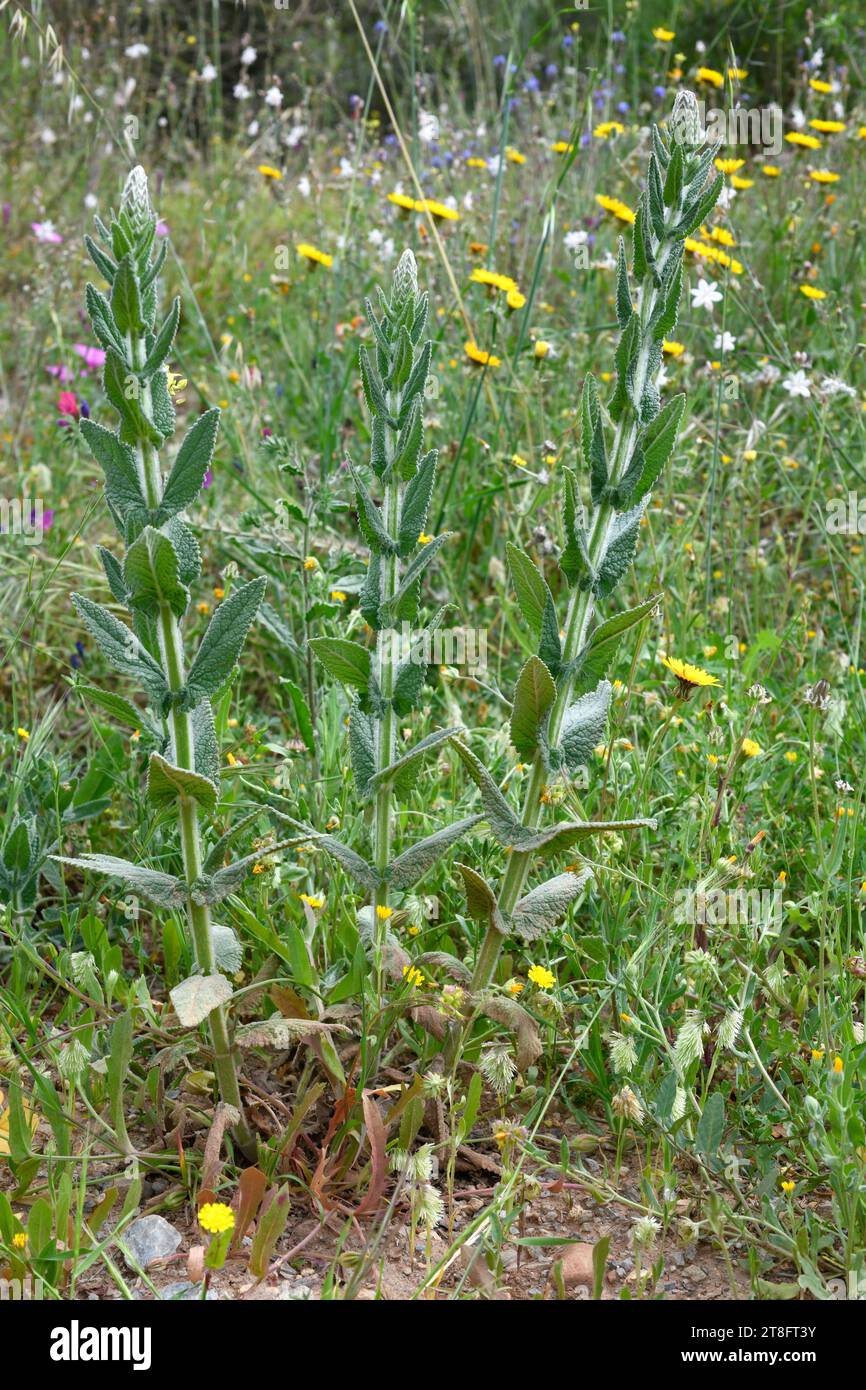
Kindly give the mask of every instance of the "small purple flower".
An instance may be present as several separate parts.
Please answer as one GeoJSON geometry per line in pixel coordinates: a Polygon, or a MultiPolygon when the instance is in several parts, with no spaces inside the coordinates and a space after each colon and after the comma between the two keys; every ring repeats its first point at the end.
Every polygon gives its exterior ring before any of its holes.
{"type": "Polygon", "coordinates": [[[554,80],[558,75],[558,66],[554,63],[550,63],[545,68],[545,76],[550,80],[554,80]]]}
{"type": "Polygon", "coordinates": [[[208,468],[204,475],[202,487],[206,489],[211,486],[213,479],[212,469],[208,468]]]}
{"type": "Polygon", "coordinates": [[[12,206],[10,202],[4,202],[2,206],[2,221],[4,227],[8,226],[11,218],[12,206]]]}
{"type": "Polygon", "coordinates": [[[89,370],[103,367],[106,359],[106,352],[102,349],[80,343],[73,344],[73,350],[83,361],[86,369],[89,370]]]}
{"type": "Polygon", "coordinates": [[[562,46],[564,49],[568,49],[572,47],[574,41],[573,36],[569,35],[564,35],[562,42],[562,46]]]}

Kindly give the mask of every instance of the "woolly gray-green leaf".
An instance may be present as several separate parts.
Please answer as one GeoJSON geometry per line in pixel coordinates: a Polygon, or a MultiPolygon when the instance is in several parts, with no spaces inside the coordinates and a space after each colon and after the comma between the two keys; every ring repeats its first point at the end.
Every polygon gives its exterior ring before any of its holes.
{"type": "Polygon", "coordinates": [[[592,875],[590,870],[586,869],[578,873],[566,872],[548,880],[534,888],[518,902],[511,917],[510,929],[523,940],[529,942],[538,940],[554,929],[564,918],[572,902],[581,894],[592,875]]]}
{"type": "Polygon", "coordinates": [[[178,327],[180,315],[180,299],[176,296],[163,322],[152,346],[140,371],[142,377],[147,378],[163,366],[171,350],[178,327]]]}
{"type": "Polygon", "coordinates": [[[405,753],[383,769],[371,775],[367,784],[368,790],[373,791],[384,785],[395,784],[401,793],[405,794],[414,782],[414,777],[407,779],[407,773],[417,774],[417,765],[432,749],[449,740],[461,731],[458,726],[433,732],[422,739],[405,753]]]}
{"type": "Polygon", "coordinates": [[[155,751],[150,757],[147,790],[149,800],[158,807],[173,805],[178,801],[192,802],[202,807],[208,813],[212,812],[216,804],[218,793],[217,788],[209,779],[187,769],[176,767],[155,751]]]}
{"type": "Polygon", "coordinates": [[[198,417],[185,436],[171,470],[161,501],[161,510],[167,515],[174,515],[189,506],[199,494],[212,458],[220,419],[220,410],[215,406],[198,417]]]}
{"type": "Polygon", "coordinates": [[[206,1019],[214,1010],[227,1003],[231,999],[233,992],[231,985],[224,975],[215,973],[207,975],[195,975],[185,980],[168,992],[176,1014],[182,1026],[187,1028],[196,1027],[206,1019]]]}
{"type": "Polygon", "coordinates": [[[417,842],[390,863],[385,872],[385,881],[395,890],[404,890],[412,886],[470,829],[482,819],[478,814],[451,824],[417,842]]]}
{"type": "Polygon", "coordinates": [[[632,609],[622,611],[594,628],[587,642],[575,660],[573,670],[573,682],[576,693],[590,689],[608,670],[624,633],[630,628],[643,620],[658,607],[662,595],[656,595],[632,609]]]}
{"type": "Polygon", "coordinates": [[[598,566],[594,587],[598,597],[605,597],[610,594],[619,582],[632,562],[636,548],[639,530],[645,507],[645,499],[635,507],[626,512],[616,516],[610,534],[605,552],[598,566]]]}
{"type": "Polygon", "coordinates": [[[330,675],[344,683],[355,687],[362,691],[367,689],[370,681],[371,667],[371,658],[369,650],[350,640],[339,638],[313,638],[308,644],[330,675]]]}
{"type": "Polygon", "coordinates": [[[546,602],[551,595],[545,580],[529,556],[525,552],[508,542],[505,547],[508,566],[521,614],[528,625],[534,639],[537,640],[541,631],[542,619],[546,602]]]}
{"type": "Polygon", "coordinates": [[[602,680],[594,691],[588,692],[568,706],[563,717],[559,737],[559,746],[564,764],[570,773],[574,773],[579,767],[586,766],[594,749],[604,735],[612,691],[610,681],[602,680]]]}
{"type": "Polygon", "coordinates": [[[88,854],[78,857],[51,856],[56,862],[119,879],[135,892],[161,907],[176,907],[187,899],[187,887],[183,880],[161,872],[155,871],[114,856],[99,854],[88,854]]]}
{"type": "Polygon", "coordinates": [[[72,601],[82,621],[102,652],[115,668],[140,680],[149,693],[161,704],[167,691],[166,681],[161,669],[133,632],[129,628],[106,609],[82,595],[72,594],[72,601]]]}
{"type": "Polygon", "coordinates": [[[249,629],[254,620],[266,586],[266,580],[262,576],[240,587],[217,607],[192,664],[187,679],[187,688],[191,702],[196,704],[202,697],[215,695],[232,670],[239,656],[249,629]]]}
{"type": "Polygon", "coordinates": [[[189,601],[188,589],[180,582],[178,557],[168,536],[147,525],[126,552],[123,570],[123,576],[129,595],[130,606],[139,609],[149,616],[156,617],[162,604],[168,604],[177,619],[183,616],[189,601]]]}
{"type": "Polygon", "coordinates": [[[419,541],[419,537],[424,531],[435,478],[438,454],[437,450],[432,450],[424,456],[407,487],[403,498],[399,521],[398,540],[398,552],[403,557],[410,555],[419,541]]]}
{"type": "Polygon", "coordinates": [[[538,747],[540,729],[556,697],[556,686],[548,668],[538,656],[532,655],[521,670],[516,685],[510,723],[511,739],[520,756],[528,761],[532,759],[538,747]]]}
{"type": "Polygon", "coordinates": [[[89,419],[80,422],[80,430],[90,452],[103,471],[105,482],[105,492],[107,500],[126,522],[145,516],[147,507],[133,449],[121,441],[115,433],[89,419]]]}

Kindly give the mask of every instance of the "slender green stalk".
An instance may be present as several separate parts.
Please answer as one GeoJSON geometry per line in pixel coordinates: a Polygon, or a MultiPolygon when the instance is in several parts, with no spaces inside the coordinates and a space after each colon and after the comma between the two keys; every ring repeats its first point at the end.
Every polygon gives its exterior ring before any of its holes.
{"type": "MultiPolygon", "coordinates": [[[[577,668],[589,638],[601,583],[602,567],[616,534],[617,520],[627,503],[634,503],[636,486],[646,492],[660,469],[656,469],[646,488],[640,472],[641,452],[647,444],[646,425],[653,422],[646,405],[648,397],[658,406],[654,379],[660,369],[662,332],[670,332],[678,305],[683,244],[696,208],[705,216],[721,187],[718,179],[708,190],[703,187],[710,161],[704,153],[685,154],[684,142],[675,136],[670,147],[656,131],[649,182],[634,229],[634,269],[640,281],[637,314],[633,313],[622,241],[617,276],[618,313],[623,334],[616,357],[622,386],[618,416],[613,415],[615,426],[610,453],[606,457],[597,397],[588,405],[584,390],[583,449],[593,474],[594,507],[589,528],[578,537],[580,581],[573,588],[564,625],[565,632],[544,740],[537,740],[520,820],[527,830],[536,827],[541,819],[542,797],[550,772],[550,749],[557,744],[574,693],[577,668]]],[[[498,897],[496,914],[491,914],[475,966],[471,987],[476,991],[487,987],[494,978],[505,935],[502,930],[521,898],[536,849],[513,848],[498,897]]],[[[578,573],[572,568],[565,574],[573,584],[578,573]]]]}
{"type": "Polygon", "coordinates": [[[131,630],[106,609],[81,596],[72,596],[81,618],[107,658],[126,675],[137,677],[149,696],[153,713],[144,716],[124,698],[92,688],[89,695],[123,722],[143,725],[151,745],[147,793],[153,804],[173,810],[179,831],[184,876],[176,880],[125,860],[99,855],[68,861],[121,879],[164,910],[185,904],[199,975],[171,992],[180,1021],[190,1027],[207,1020],[213,1045],[214,1069],[222,1101],[237,1110],[234,1138],[250,1159],[256,1156],[256,1143],[245,1121],[224,1002],[231,990],[219,972],[210,907],[233,889],[251,856],[238,867],[225,865],[222,841],[211,855],[205,853],[201,820],[213,812],[219,799],[219,754],[211,700],[230,677],[263,594],[264,580],[245,585],[220,605],[191,663],[187,662],[181,625],[190,601],[189,586],[201,575],[199,547],[181,515],[199,493],[214,447],[220,412],[210,410],[196,420],[183,442],[165,481],[160,466],[160,448],[175,429],[166,365],[179,321],[180,303],[176,298],[161,325],[157,327],[157,279],[164,251],[154,255],[156,223],[143,170],[137,168],[127,179],[119,213],[108,228],[97,221],[103,247],[87,238],[88,252],[111,287],[110,299],[88,285],[87,304],[93,328],[106,353],[105,389],[121,421],[118,434],[87,419],[81,427],[85,441],[105,473],[107,503],[126,549],[122,563],[104,549],[100,554],[113,597],[133,615],[131,630]]]}

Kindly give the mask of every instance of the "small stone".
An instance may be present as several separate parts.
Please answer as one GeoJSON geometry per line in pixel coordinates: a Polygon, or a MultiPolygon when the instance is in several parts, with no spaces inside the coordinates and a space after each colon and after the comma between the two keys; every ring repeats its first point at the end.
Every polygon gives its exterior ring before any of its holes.
{"type": "Polygon", "coordinates": [[[561,1258],[561,1264],[563,1281],[566,1287],[581,1285],[591,1286],[594,1280],[593,1261],[593,1246],[587,1243],[575,1243],[564,1248],[561,1258]]]}
{"type": "MultiPolygon", "coordinates": [[[[124,1233],[122,1239],[136,1265],[145,1269],[156,1260],[173,1255],[177,1250],[181,1242],[181,1235],[172,1225],[161,1216],[155,1214],[142,1217],[131,1223],[124,1233]]],[[[133,1264],[128,1259],[127,1263],[133,1268],[133,1264]]]]}

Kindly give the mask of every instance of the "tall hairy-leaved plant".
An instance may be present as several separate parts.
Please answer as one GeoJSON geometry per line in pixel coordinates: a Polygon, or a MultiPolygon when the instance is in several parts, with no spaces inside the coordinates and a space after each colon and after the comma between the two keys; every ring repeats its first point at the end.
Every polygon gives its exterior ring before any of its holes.
{"type": "Polygon", "coordinates": [[[461,865],[470,913],[486,928],[475,964],[471,987],[476,1004],[493,981],[502,946],[509,934],[532,942],[557,926],[590,877],[587,866],[559,874],[524,892],[532,865],[600,831],[638,826],[647,822],[541,824],[546,784],[584,767],[605,729],[612,688],[604,674],[624,633],[650,615],[660,595],[601,619],[596,610],[610,598],[631,564],[650,492],[673,450],[686,399],[679,393],[662,406],[657,380],[661,368],[663,343],[677,323],[685,239],[708,217],[719,196],[723,179],[712,172],[717,147],[704,143],[695,97],[685,92],[677,98],[667,136],[654,126],[646,181],[632,232],[632,280],[628,272],[624,242],[620,238],[616,274],[616,312],[621,333],[615,355],[616,386],[608,401],[602,401],[594,375],[585,378],[581,407],[582,476],[566,468],[562,509],[564,543],[557,562],[570,596],[562,623],[546,579],[525,551],[509,546],[509,567],[520,611],[538,646],[519,674],[512,706],[511,739],[521,758],[532,765],[520,815],[511,806],[488,771],[464,743],[455,744],[480,791],[485,816],[495,837],[510,853],[498,893],[473,870],[461,865]]]}
{"type": "Polygon", "coordinates": [[[118,212],[107,227],[97,219],[99,242],[86,237],[87,251],[110,288],[107,296],[89,283],[85,300],[93,332],[105,352],[104,389],[119,419],[116,430],[88,419],[79,426],[87,446],[104,473],[106,504],[121,541],[122,557],[100,547],[104,575],[116,605],[130,613],[131,626],[84,594],[72,595],[78,616],[109,663],[145,691],[150,708],[146,713],[118,693],[85,686],[83,693],[121,723],[139,730],[150,749],[146,795],[151,806],[177,823],[183,871],[179,876],[109,855],[93,854],[61,861],[119,879],[162,913],[186,910],[198,972],[170,993],[182,1025],[192,1027],[208,1020],[220,1097],[236,1112],[235,1139],[254,1157],[254,1143],[243,1114],[226,1006],[233,989],[221,969],[234,973],[240,966],[240,947],[231,929],[212,923],[212,907],[232,892],[259,855],[254,853],[226,864],[230,843],[252,816],[220,835],[213,829],[220,795],[220,761],[213,705],[232,683],[243,644],[262,600],[265,580],[258,578],[237,588],[217,607],[195,651],[189,654],[184,632],[192,588],[201,575],[201,551],[184,514],[198,496],[213,453],[219,422],[219,409],[209,409],[195,420],[167,468],[161,457],[175,429],[175,412],[168,384],[167,361],[179,323],[181,302],[175,298],[164,317],[158,316],[158,278],[166,256],[166,241],[158,241],[145,172],[138,166],[127,178],[118,212]]]}
{"type": "MultiPolygon", "coordinates": [[[[414,789],[423,760],[458,732],[455,727],[434,731],[407,749],[397,744],[397,728],[420,702],[426,676],[425,637],[441,624],[446,608],[441,608],[417,628],[422,580],[449,536],[427,537],[424,531],[437,469],[437,450],[424,451],[424,397],[431,364],[432,342],[425,338],[429,297],[419,291],[415,258],[409,249],[402,254],[393,277],[390,299],[378,290],[378,313],[367,300],[367,317],[375,338],[371,355],[362,347],[359,360],[364,397],[371,417],[370,465],[366,476],[349,460],[359,528],[369,551],[369,563],[359,602],[362,615],[375,634],[374,647],[341,637],[316,637],[309,643],[326,671],[353,691],[349,725],[350,758],[357,791],[370,808],[370,852],[367,858],[333,835],[308,830],[370,897],[359,919],[371,940],[381,989],[384,953],[395,903],[480,817],[457,820],[396,853],[395,836],[399,804],[414,789]]],[[[269,804],[284,823],[307,830],[282,809],[286,802],[269,794],[269,804]]]]}

